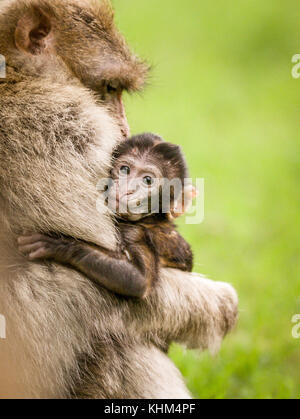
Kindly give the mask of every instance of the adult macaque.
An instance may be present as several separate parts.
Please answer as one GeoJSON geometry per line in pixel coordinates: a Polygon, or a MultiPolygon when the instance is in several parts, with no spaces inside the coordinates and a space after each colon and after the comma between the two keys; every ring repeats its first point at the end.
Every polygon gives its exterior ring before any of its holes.
{"type": "Polygon", "coordinates": [[[17,238],[25,231],[34,231],[44,234],[52,233],[68,236],[112,250],[116,249],[116,237],[114,224],[104,202],[100,204],[96,188],[97,180],[107,176],[112,150],[129,133],[121,98],[123,90],[135,90],[142,87],[147,67],[131,53],[113,23],[113,17],[109,4],[79,0],[13,0],[0,3],[0,54],[6,57],[7,77],[0,80],[0,312],[6,317],[7,340],[0,340],[0,397],[110,397],[186,398],[189,394],[179,373],[163,350],[170,341],[178,341],[197,348],[216,348],[226,332],[234,326],[237,312],[237,296],[229,285],[208,281],[174,269],[162,269],[153,292],[143,301],[122,299],[103,289],[99,290],[82,274],[52,262],[31,263],[18,249],[17,238]]]}

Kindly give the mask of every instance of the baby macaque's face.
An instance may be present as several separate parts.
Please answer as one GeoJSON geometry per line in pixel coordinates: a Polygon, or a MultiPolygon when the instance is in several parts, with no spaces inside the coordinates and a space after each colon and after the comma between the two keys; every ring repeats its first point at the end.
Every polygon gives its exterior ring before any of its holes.
{"type": "Polygon", "coordinates": [[[137,221],[153,214],[169,214],[173,216],[174,209],[178,207],[178,199],[183,196],[185,182],[187,171],[185,160],[181,150],[177,145],[165,142],[162,138],[154,134],[148,133],[144,133],[133,137],[119,144],[113,154],[113,160],[111,174],[111,178],[106,188],[106,201],[110,209],[121,218],[132,221],[137,221]]]}
{"type": "Polygon", "coordinates": [[[132,221],[136,221],[159,211],[159,198],[163,177],[157,161],[141,156],[137,157],[132,155],[127,154],[121,156],[115,161],[111,176],[113,182],[108,191],[108,198],[109,207],[117,213],[121,217],[132,221]]]}

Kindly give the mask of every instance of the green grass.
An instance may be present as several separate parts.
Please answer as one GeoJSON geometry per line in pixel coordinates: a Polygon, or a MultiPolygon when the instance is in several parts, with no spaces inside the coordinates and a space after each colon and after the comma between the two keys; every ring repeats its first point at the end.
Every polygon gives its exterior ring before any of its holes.
{"type": "Polygon", "coordinates": [[[167,140],[183,145],[193,177],[205,177],[205,222],[194,227],[180,222],[181,231],[193,247],[197,270],[216,280],[232,282],[240,295],[240,320],[236,331],[226,339],[219,355],[215,359],[207,354],[185,352],[176,345],[171,350],[171,356],[183,373],[194,396],[198,398],[300,398],[300,340],[291,339],[292,316],[300,311],[300,159],[299,124],[300,80],[291,78],[292,56],[300,51],[299,0],[258,0],[234,2],[223,0],[114,0],[118,22],[123,32],[138,53],[149,60],[154,67],[149,86],[142,95],[127,97],[127,109],[133,132],[152,131],[162,134],[167,140]]]}

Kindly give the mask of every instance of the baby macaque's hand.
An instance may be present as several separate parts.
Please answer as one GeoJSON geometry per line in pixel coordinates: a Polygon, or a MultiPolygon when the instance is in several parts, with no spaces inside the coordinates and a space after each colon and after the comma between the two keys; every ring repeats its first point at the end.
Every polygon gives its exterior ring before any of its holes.
{"type": "Polygon", "coordinates": [[[34,234],[32,235],[25,235],[18,238],[18,247],[20,252],[28,257],[29,260],[46,259],[62,259],[64,251],[66,247],[66,240],[59,238],[55,238],[48,236],[40,234],[34,234]]]}
{"type": "Polygon", "coordinates": [[[183,196],[181,202],[177,203],[176,204],[172,213],[173,217],[177,218],[183,215],[191,208],[193,199],[195,199],[198,195],[198,191],[193,185],[189,185],[187,186],[186,186],[183,192],[183,196]]]}

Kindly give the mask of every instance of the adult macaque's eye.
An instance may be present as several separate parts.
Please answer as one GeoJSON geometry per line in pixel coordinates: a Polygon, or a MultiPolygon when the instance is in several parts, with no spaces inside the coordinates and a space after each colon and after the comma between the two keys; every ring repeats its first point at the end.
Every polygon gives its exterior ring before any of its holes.
{"type": "Polygon", "coordinates": [[[119,83],[117,80],[113,80],[111,81],[106,81],[105,84],[106,93],[112,95],[117,93],[120,88],[119,83]]]}
{"type": "Polygon", "coordinates": [[[119,90],[119,87],[117,81],[116,83],[112,82],[103,82],[102,86],[99,91],[102,97],[102,100],[106,100],[104,99],[108,97],[106,96],[113,96],[117,94],[119,90]]]}
{"type": "Polygon", "coordinates": [[[148,186],[149,186],[153,185],[154,181],[154,179],[150,176],[145,176],[143,179],[143,183],[148,186]]]}
{"type": "Polygon", "coordinates": [[[125,165],[120,168],[120,173],[123,175],[128,175],[130,174],[130,170],[129,166],[125,166],[125,165]]]}
{"type": "Polygon", "coordinates": [[[107,93],[109,94],[113,94],[117,92],[117,87],[112,86],[114,85],[108,84],[106,88],[107,89],[107,93]]]}

